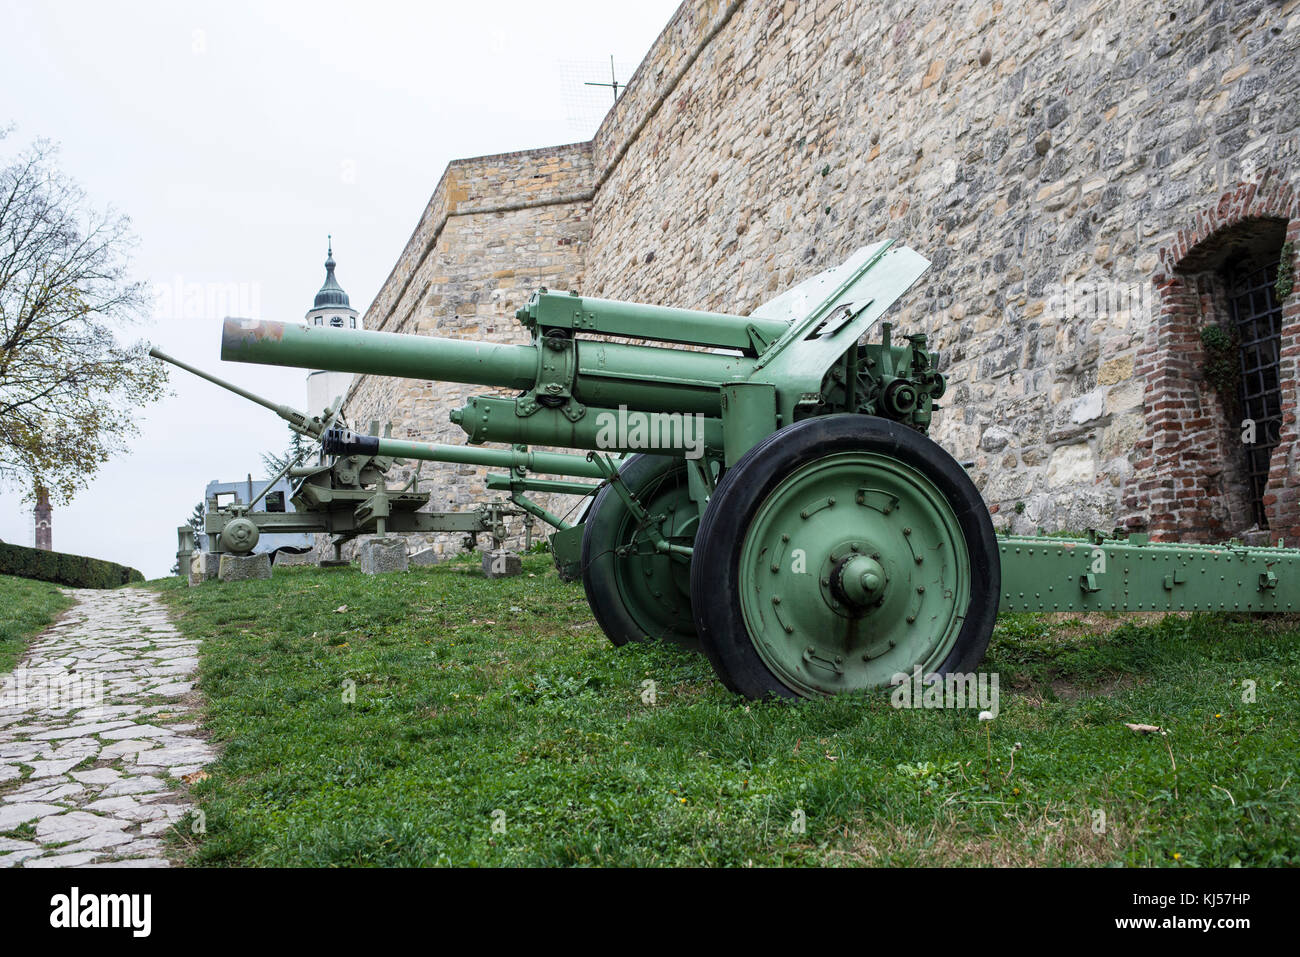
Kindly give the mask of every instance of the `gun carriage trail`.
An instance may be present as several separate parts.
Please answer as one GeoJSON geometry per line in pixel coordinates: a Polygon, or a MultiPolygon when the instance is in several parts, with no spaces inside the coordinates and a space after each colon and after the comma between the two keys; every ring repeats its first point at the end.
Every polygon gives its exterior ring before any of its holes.
{"type": "Polygon", "coordinates": [[[0,680],[0,867],[108,866],[167,867],[176,853],[165,844],[165,833],[192,808],[184,782],[216,756],[198,735],[192,679],[198,664],[198,641],[179,634],[156,595],[140,589],[71,590],[78,603],[36,640],[14,673],[0,680]]]}

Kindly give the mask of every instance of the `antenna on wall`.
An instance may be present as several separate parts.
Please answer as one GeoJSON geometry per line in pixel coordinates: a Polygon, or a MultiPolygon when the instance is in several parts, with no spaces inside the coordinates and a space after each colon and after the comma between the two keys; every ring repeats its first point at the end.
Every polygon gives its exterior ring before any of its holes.
{"type": "Polygon", "coordinates": [[[584,85],[589,86],[608,87],[612,88],[615,103],[617,103],[620,88],[626,89],[626,84],[620,84],[617,80],[614,62],[614,58],[611,54],[610,59],[610,67],[611,81],[607,83],[591,81],[585,81],[584,85]]]}
{"type": "Polygon", "coordinates": [[[559,94],[566,112],[566,125],[568,133],[577,139],[590,139],[628,86],[618,77],[631,75],[632,69],[628,63],[620,61],[616,56],[599,60],[589,59],[558,60],[556,73],[560,84],[559,94]],[[607,81],[594,81],[589,78],[606,72],[611,78],[607,81]],[[614,96],[613,103],[602,93],[602,89],[610,90],[614,96]]]}

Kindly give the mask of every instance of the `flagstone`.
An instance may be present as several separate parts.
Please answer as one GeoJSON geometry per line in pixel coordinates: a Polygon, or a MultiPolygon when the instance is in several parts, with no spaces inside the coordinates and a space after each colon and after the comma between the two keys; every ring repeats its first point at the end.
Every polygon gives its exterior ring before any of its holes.
{"type": "Polygon", "coordinates": [[[78,604],[60,622],[31,643],[18,680],[0,681],[0,831],[31,829],[35,838],[0,837],[0,868],[80,866],[170,867],[164,843],[159,838],[194,807],[184,787],[174,779],[202,768],[216,756],[211,746],[192,734],[199,729],[191,707],[174,700],[193,692],[199,642],[177,633],[158,597],[143,589],[65,590],[78,604]],[[44,694],[44,689],[72,679],[84,680],[96,697],[90,702],[44,694]]]}

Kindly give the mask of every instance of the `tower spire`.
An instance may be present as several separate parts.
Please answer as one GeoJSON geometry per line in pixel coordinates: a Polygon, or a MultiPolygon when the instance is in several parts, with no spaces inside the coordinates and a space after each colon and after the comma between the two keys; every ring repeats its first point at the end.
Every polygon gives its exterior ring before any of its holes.
{"type": "Polygon", "coordinates": [[[336,262],[332,252],[332,235],[327,235],[327,258],[324,263],[326,270],[325,282],[316,296],[313,308],[336,306],[349,307],[350,305],[347,295],[339,285],[335,275],[336,262]]]}

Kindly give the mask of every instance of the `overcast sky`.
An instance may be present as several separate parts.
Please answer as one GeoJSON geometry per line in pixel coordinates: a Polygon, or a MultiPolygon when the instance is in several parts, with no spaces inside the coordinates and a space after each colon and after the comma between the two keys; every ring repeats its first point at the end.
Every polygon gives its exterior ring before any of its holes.
{"type": "MultiPolygon", "coordinates": [[[[439,3],[339,3],[23,2],[0,0],[0,125],[17,127],[0,145],[0,160],[39,137],[60,143],[62,168],[85,188],[95,206],[112,206],[130,216],[138,239],[133,274],[156,288],[155,314],[125,338],[146,338],[164,350],[278,401],[305,406],[304,372],[219,362],[220,319],[227,313],[279,320],[300,320],[324,278],[325,236],[333,233],[338,279],[362,314],[390,271],[446,165],[451,159],[586,140],[613,98],[610,90],[583,86],[583,79],[607,80],[611,54],[624,81],[675,11],[678,0],[439,3]]],[[[262,472],[259,451],[283,448],[288,433],[276,416],[175,369],[172,397],[144,411],[132,452],[109,463],[72,505],[54,510],[54,548],[128,563],[151,577],[165,575],[174,561],[176,527],[186,519],[210,479],[231,480],[262,472]]],[[[15,489],[0,489],[0,540],[32,545],[32,516],[15,489]]]]}

